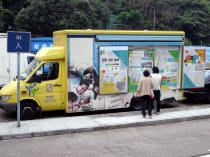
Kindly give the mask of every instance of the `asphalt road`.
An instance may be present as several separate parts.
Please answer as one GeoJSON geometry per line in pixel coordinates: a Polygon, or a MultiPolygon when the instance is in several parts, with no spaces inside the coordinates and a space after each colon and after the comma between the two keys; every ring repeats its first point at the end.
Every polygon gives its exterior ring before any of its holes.
{"type": "Polygon", "coordinates": [[[102,131],[89,132],[83,133],[52,136],[22,139],[4,141],[0,141],[0,149],[1,157],[44,157],[48,156],[53,157],[59,157],[57,156],[67,157],[71,156],[76,157],[105,157],[103,156],[112,157],[129,157],[127,156],[136,157],[191,157],[209,153],[210,145],[210,119],[188,121],[169,124],[137,127],[102,131]]]}

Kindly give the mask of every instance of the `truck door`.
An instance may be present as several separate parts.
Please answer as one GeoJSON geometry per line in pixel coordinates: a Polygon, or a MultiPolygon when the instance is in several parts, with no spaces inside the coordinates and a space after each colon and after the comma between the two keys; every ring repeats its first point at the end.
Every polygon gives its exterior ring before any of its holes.
{"type": "Polygon", "coordinates": [[[35,80],[32,86],[33,88],[29,94],[31,96],[35,97],[41,103],[41,107],[43,111],[58,110],[61,106],[62,86],[62,81],[61,72],[59,67],[61,67],[59,63],[60,62],[52,62],[48,63],[44,63],[36,72],[31,78],[35,80]]]}

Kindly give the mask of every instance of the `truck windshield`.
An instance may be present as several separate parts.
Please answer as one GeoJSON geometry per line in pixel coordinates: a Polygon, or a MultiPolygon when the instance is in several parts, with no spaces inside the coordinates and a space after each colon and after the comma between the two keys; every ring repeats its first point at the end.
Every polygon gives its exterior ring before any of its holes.
{"type": "Polygon", "coordinates": [[[23,80],[24,80],[32,73],[30,72],[34,72],[33,71],[40,63],[41,62],[34,59],[29,65],[24,72],[20,75],[20,79],[23,80]]]}

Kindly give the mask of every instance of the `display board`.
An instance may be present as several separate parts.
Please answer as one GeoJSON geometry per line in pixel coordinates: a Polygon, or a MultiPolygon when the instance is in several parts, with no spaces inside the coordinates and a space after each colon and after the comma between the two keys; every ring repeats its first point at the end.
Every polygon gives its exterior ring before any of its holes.
{"type": "Polygon", "coordinates": [[[185,46],[184,48],[183,70],[183,84],[182,82],[183,88],[189,88],[204,87],[204,83],[205,67],[205,47],[186,46],[185,46]]]}
{"type": "Polygon", "coordinates": [[[131,92],[136,92],[138,85],[138,83],[140,79],[143,75],[143,71],[147,69],[151,72],[153,65],[153,64],[154,46],[142,46],[138,45],[140,46],[129,46],[129,75],[128,79],[129,85],[128,91],[131,92]]]}
{"type": "Polygon", "coordinates": [[[210,47],[206,47],[205,50],[205,69],[208,70],[210,69],[210,47]]]}
{"type": "Polygon", "coordinates": [[[179,46],[157,46],[155,60],[155,64],[159,69],[160,73],[162,76],[161,90],[162,89],[176,89],[180,88],[179,82],[180,80],[179,70],[180,62],[180,50],[179,46]]]}
{"type": "Polygon", "coordinates": [[[86,111],[99,110],[104,109],[104,105],[103,100],[99,99],[98,100],[99,90],[99,77],[94,68],[93,67],[93,38],[89,37],[91,38],[86,37],[82,38],[78,38],[69,38],[68,43],[69,47],[68,54],[68,104],[68,112],[81,112],[86,111]],[[82,47],[81,45],[82,42],[82,47]]]}
{"type": "Polygon", "coordinates": [[[101,46],[99,47],[100,57],[100,94],[104,94],[121,93],[126,93],[128,90],[127,86],[128,86],[127,74],[128,68],[128,46],[101,46]]]}

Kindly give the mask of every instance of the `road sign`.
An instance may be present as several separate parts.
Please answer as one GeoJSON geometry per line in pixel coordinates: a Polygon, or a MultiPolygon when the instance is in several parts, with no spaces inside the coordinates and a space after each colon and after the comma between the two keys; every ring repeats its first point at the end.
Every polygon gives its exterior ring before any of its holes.
{"type": "Polygon", "coordinates": [[[29,32],[7,32],[7,49],[8,53],[17,53],[17,127],[20,127],[20,53],[25,53],[30,52],[30,43],[31,33],[29,32]]]}
{"type": "Polygon", "coordinates": [[[30,43],[31,33],[29,32],[7,32],[7,49],[8,53],[26,53],[30,52],[30,43]]]}

